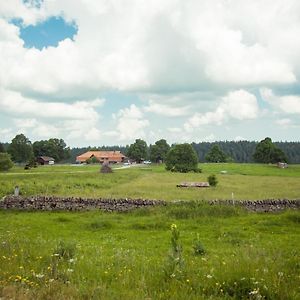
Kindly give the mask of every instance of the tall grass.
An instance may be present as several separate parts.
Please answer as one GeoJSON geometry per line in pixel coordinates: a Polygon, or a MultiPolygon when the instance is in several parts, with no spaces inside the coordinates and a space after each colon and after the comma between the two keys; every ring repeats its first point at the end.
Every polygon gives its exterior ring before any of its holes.
{"type": "MultiPolygon", "coordinates": [[[[68,212],[34,212],[0,211],[0,297],[7,299],[171,299],[296,299],[300,297],[299,256],[300,232],[299,221],[300,215],[299,210],[276,214],[259,214],[249,213],[241,209],[222,207],[211,207],[202,203],[192,202],[141,210],[125,213],[104,213],[96,211],[74,213],[68,212]],[[171,224],[175,223],[180,234],[178,242],[182,248],[180,253],[182,262],[178,270],[182,276],[165,276],[170,264],[169,259],[172,233],[170,229],[171,224]],[[194,248],[196,237],[205,249],[205,254],[196,256],[194,248]]],[[[176,253],[174,262],[176,267],[176,253]]]]}

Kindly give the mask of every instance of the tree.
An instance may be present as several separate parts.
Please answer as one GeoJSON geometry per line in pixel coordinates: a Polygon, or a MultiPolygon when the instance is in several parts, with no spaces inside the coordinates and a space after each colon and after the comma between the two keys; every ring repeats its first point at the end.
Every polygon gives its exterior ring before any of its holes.
{"type": "Polygon", "coordinates": [[[226,155],[221,149],[218,145],[213,145],[205,157],[206,161],[216,163],[222,162],[226,162],[226,155]]]}
{"type": "Polygon", "coordinates": [[[145,141],[140,139],[136,139],[134,143],[130,145],[128,150],[127,155],[129,158],[134,160],[139,163],[143,160],[147,158],[147,145],[145,141]]]}
{"type": "Polygon", "coordinates": [[[166,162],[166,169],[172,171],[184,173],[192,171],[196,172],[200,172],[201,171],[198,167],[198,159],[197,155],[195,151],[191,145],[187,143],[183,144],[178,144],[171,148],[166,157],[165,164],[166,162]]]}
{"type": "Polygon", "coordinates": [[[8,149],[8,153],[11,154],[12,160],[18,163],[22,163],[27,162],[33,157],[33,152],[32,145],[29,139],[23,134],[18,134],[13,139],[8,149]]]}
{"type": "Polygon", "coordinates": [[[273,144],[271,138],[267,137],[266,138],[258,143],[256,147],[255,152],[253,156],[254,160],[259,163],[272,163],[283,162],[287,162],[287,159],[285,153],[279,148],[273,144]]]}
{"type": "Polygon", "coordinates": [[[57,161],[59,161],[68,158],[70,155],[70,149],[66,147],[66,144],[63,139],[53,138],[52,138],[48,140],[43,140],[34,142],[33,145],[33,149],[35,157],[40,156],[48,156],[52,157],[57,161]]]}
{"type": "Polygon", "coordinates": [[[2,143],[0,143],[0,153],[4,153],[5,151],[4,147],[2,143]]]}
{"type": "Polygon", "coordinates": [[[150,147],[150,160],[154,162],[158,162],[160,161],[164,162],[167,154],[170,149],[170,146],[165,139],[161,139],[161,140],[155,142],[155,144],[150,147]]]}
{"type": "Polygon", "coordinates": [[[13,162],[12,162],[9,154],[7,153],[0,153],[0,171],[6,171],[13,167],[13,162]]]}

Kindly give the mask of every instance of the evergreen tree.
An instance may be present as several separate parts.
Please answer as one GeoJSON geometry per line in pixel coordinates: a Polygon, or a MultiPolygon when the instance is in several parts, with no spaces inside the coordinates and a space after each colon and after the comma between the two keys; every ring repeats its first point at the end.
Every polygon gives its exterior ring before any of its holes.
{"type": "Polygon", "coordinates": [[[213,145],[210,150],[206,155],[205,157],[206,161],[215,163],[224,162],[226,161],[226,156],[224,152],[222,151],[218,145],[213,145]]]}

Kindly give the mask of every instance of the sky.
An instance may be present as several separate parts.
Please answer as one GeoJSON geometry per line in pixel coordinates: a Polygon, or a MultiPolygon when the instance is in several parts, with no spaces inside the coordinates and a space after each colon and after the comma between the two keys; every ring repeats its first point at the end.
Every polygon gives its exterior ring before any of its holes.
{"type": "Polygon", "coordinates": [[[54,137],[64,139],[69,146],[127,145],[140,137],[150,144],[164,137],[170,143],[233,140],[261,140],[267,136],[276,141],[300,141],[300,0],[75,0],[0,0],[0,142],[9,142],[16,134],[23,133],[32,141],[49,139],[54,137]]]}

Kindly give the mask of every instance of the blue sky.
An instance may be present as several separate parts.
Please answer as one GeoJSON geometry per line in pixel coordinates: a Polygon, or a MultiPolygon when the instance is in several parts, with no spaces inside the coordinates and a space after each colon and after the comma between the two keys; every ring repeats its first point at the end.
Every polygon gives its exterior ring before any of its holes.
{"type": "Polygon", "coordinates": [[[295,0],[238,1],[208,0],[139,1],[69,0],[12,0],[0,2],[0,142],[8,142],[18,133],[23,133],[33,141],[55,137],[62,138],[71,146],[130,144],[137,138],[143,138],[150,144],[161,138],[167,139],[170,143],[224,140],[260,140],[269,135],[274,140],[299,141],[300,113],[300,2],[295,0]]]}

